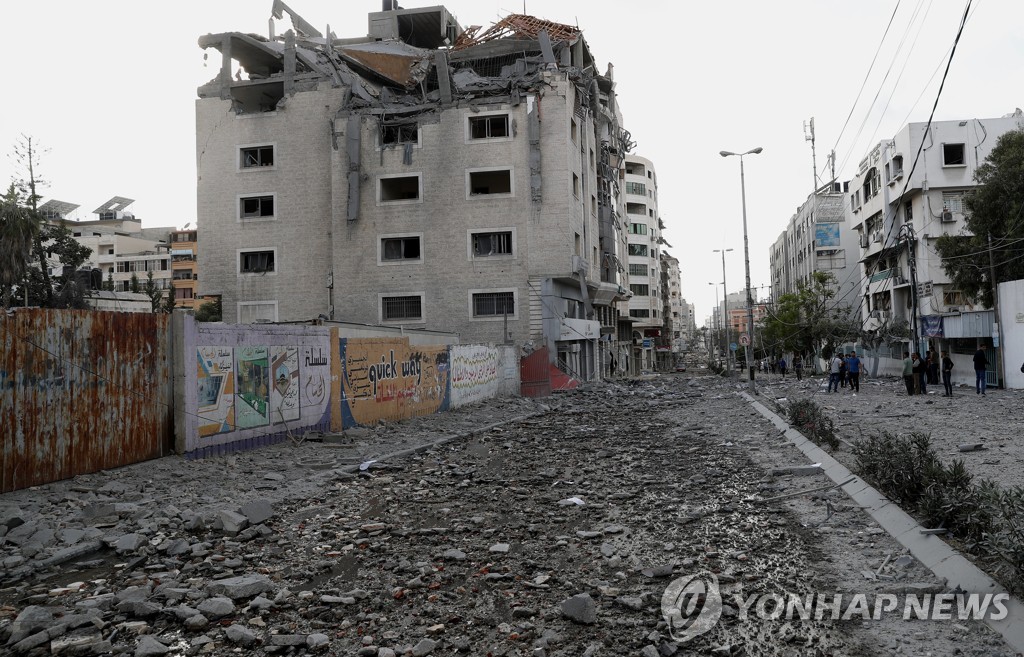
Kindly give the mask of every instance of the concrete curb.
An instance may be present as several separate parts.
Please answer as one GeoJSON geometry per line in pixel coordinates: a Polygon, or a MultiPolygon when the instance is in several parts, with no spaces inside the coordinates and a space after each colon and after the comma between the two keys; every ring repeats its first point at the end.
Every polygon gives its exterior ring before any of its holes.
{"type": "MultiPolygon", "coordinates": [[[[778,429],[814,463],[820,463],[825,474],[837,484],[853,477],[853,481],[841,487],[874,521],[938,577],[945,578],[950,589],[958,589],[974,593],[1003,593],[1004,588],[937,536],[921,534],[922,527],[909,515],[811,441],[768,408],[745,392],[737,393],[778,429]]],[[[1001,635],[1014,650],[1024,653],[1024,605],[1012,595],[1006,604],[1007,616],[1002,620],[985,620],[986,624],[1001,635]]]]}

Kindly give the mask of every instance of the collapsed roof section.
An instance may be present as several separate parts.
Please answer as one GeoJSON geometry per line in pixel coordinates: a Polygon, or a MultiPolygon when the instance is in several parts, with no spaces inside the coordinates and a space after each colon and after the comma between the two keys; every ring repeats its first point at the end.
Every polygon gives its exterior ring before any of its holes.
{"type": "Polygon", "coordinates": [[[464,31],[443,6],[401,10],[385,0],[385,11],[368,14],[369,34],[365,38],[337,39],[328,29],[326,38],[280,0],[275,0],[271,15],[280,19],[287,13],[294,27],[283,35],[270,37],[234,32],[205,35],[198,40],[200,48],[220,50],[223,60],[218,76],[198,89],[198,97],[230,99],[237,114],[282,110],[291,95],[327,84],[340,89],[343,110],[382,113],[422,111],[484,99],[490,103],[503,96],[517,105],[522,93],[539,88],[544,71],[564,71],[581,92],[578,112],[598,111],[597,95],[611,92],[612,82],[597,75],[593,60],[579,28],[520,14],[509,15],[481,33],[478,26],[464,31]]]}

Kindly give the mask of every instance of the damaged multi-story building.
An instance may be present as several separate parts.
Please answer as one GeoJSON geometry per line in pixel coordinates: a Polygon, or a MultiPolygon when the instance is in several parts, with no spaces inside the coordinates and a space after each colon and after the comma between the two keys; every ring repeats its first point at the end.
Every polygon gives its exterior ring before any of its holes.
{"type": "Polygon", "coordinates": [[[272,19],[269,37],[237,32],[204,35],[198,45],[222,54],[220,74],[197,91],[198,222],[202,233],[200,294],[220,297],[227,322],[330,320],[427,328],[458,333],[463,342],[509,342],[549,348],[551,360],[584,380],[607,374],[610,363],[630,353],[624,202],[619,183],[625,155],[633,146],[620,118],[611,64],[602,75],[579,28],[524,15],[510,15],[488,28],[463,28],[445,8],[401,9],[386,0],[381,11],[368,14],[368,35],[351,39],[322,34],[282,2],[273,2],[273,18],[290,18],[291,29],[276,36],[272,19]]]}

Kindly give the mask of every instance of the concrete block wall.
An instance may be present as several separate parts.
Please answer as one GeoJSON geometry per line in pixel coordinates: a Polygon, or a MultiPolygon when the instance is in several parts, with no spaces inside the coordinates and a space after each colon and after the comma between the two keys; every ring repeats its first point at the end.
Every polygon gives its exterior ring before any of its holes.
{"type": "Polygon", "coordinates": [[[341,98],[341,92],[324,84],[320,90],[297,93],[277,112],[235,115],[228,100],[209,98],[196,100],[197,136],[198,199],[197,216],[203,235],[198,247],[200,295],[222,295],[223,319],[227,322],[237,321],[237,301],[277,302],[277,320],[314,319],[329,308],[326,277],[330,270],[331,156],[332,152],[331,123],[341,98]],[[239,249],[276,249],[275,271],[264,274],[238,274],[238,253],[239,249]],[[273,219],[239,219],[239,195],[275,194],[273,219]],[[239,146],[274,145],[274,166],[240,169],[239,146]]]}

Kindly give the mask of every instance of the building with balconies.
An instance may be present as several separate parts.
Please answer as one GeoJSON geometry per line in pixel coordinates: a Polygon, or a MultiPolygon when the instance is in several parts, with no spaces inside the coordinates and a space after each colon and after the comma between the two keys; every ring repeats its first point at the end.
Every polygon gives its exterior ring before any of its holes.
{"type": "Polygon", "coordinates": [[[625,162],[625,174],[623,179],[626,217],[628,224],[628,258],[629,288],[632,295],[629,301],[629,316],[632,321],[633,351],[633,373],[656,370],[657,362],[656,344],[664,329],[664,305],[662,295],[661,263],[662,243],[660,237],[662,226],[658,210],[657,177],[652,161],[636,155],[628,155],[625,162]]]}
{"type": "MultiPolygon", "coordinates": [[[[939,236],[962,234],[966,229],[964,196],[975,186],[974,175],[1003,133],[1022,128],[1024,121],[1019,113],[998,118],[957,120],[907,124],[891,139],[879,143],[860,161],[857,176],[851,181],[846,209],[850,224],[858,239],[862,270],[861,313],[865,330],[885,333],[895,325],[905,323],[917,332],[913,350],[949,350],[956,364],[954,371],[971,372],[970,358],[981,342],[993,347],[995,314],[953,287],[934,245],[939,236]]],[[[880,356],[893,358],[888,368],[893,372],[906,344],[899,342],[881,347],[880,356]]],[[[995,349],[988,359],[993,362],[1000,357],[995,349]]]]}
{"type": "Polygon", "coordinates": [[[168,237],[170,250],[175,306],[191,309],[195,308],[200,304],[196,292],[198,281],[198,231],[194,229],[187,229],[171,231],[168,237]]]}

